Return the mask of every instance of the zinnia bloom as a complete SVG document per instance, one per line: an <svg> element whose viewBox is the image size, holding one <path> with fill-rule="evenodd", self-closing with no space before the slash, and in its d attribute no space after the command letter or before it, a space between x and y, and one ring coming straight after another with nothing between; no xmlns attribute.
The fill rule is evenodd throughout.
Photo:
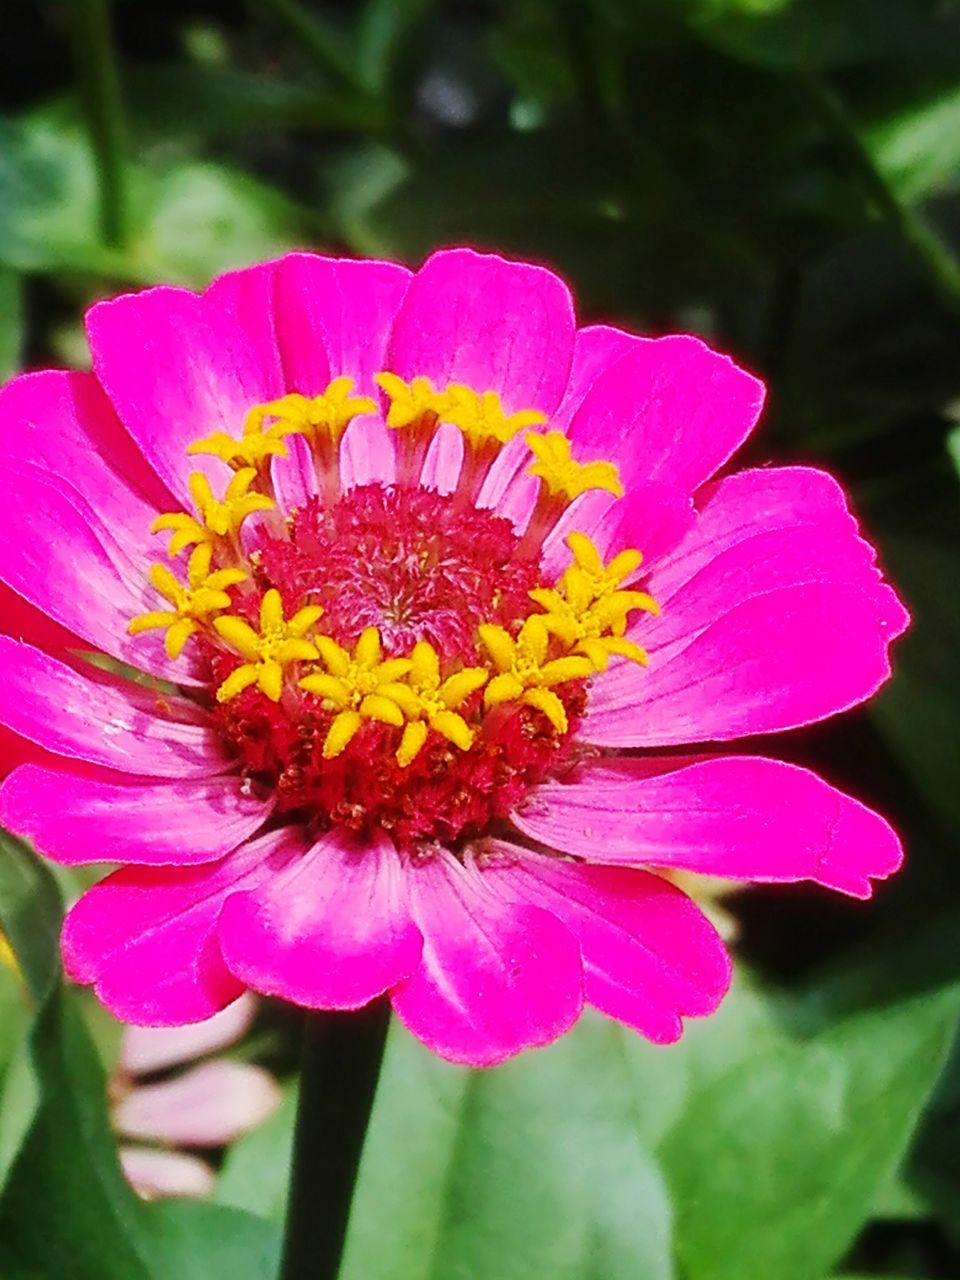
<svg viewBox="0 0 960 1280"><path fill-rule="evenodd" d="M19 767L1 788L0 819L57 861L125 864L82 897L64 923L66 969L125 1021L171 1025L206 1018L250 988L314 1008L353 1009L386 992L405 1025L440 1055L486 1065L565 1032L587 1002L660 1043L678 1037L682 1017L712 1012L729 984L726 950L696 905L659 870L758 882L811 880L859 898L900 863L899 841L882 818L806 770L751 754L718 754L716 744L811 723L867 699L889 675L888 648L908 620L830 476L806 466L717 474L755 426L763 385L692 336L645 339L604 325L577 329L567 287L543 268L458 250L436 253L414 275L398 265L295 255L217 279L202 295L161 287L93 306L87 319L94 374L43 372L17 378L0 397L5 496L0 523L0 580L79 639L65 656L1 636L0 721L60 760ZM85 648L117 660L109 670L86 662Z"/></svg>

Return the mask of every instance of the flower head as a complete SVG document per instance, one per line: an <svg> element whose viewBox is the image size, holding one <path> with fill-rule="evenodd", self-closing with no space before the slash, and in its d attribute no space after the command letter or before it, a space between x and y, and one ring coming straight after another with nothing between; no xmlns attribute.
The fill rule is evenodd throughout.
<svg viewBox="0 0 960 1280"><path fill-rule="evenodd" d="M908 621L829 475L802 466L716 475L755 425L764 390L757 380L691 336L645 339L605 327L576 328L568 290L548 270L456 249L433 256L414 275L399 266L296 255L218 279L203 295L161 288L99 304L88 315L94 374L29 374L0 394L0 423L28 424L29 459L7 465L9 537L0 539L0 580L61 627L75 649L94 648L157 679L153 688L0 636L0 723L51 753L14 771L0 790L0 820L66 864L111 859L121 868L85 894L67 917L62 944L68 971L127 1021L172 1025L206 1018L250 988L315 1008L355 1008L386 992L407 1027L444 1057L486 1065L563 1033L586 1001L660 1043L677 1038L683 1017L710 1013L725 992L730 964L714 928L674 881L700 875L747 883L809 879L861 898L900 862L899 842L884 820L805 770L715 745L810 723L867 699L889 675L888 647ZM31 511L31 548L18 552L14 512ZM269 299L274 315L254 323L237 297ZM171 533L169 564L157 564L150 528Z"/></svg>

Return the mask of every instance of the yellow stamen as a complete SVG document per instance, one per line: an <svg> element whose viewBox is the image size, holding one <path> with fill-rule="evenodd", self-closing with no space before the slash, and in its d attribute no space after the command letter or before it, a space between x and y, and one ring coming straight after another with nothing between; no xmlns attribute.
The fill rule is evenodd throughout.
<svg viewBox="0 0 960 1280"><path fill-rule="evenodd" d="M213 544L216 540L235 537L248 516L254 512L274 509L275 503L266 495L249 491L258 474L254 467L244 467L232 477L222 500L215 499L207 477L200 472L192 472L188 481L191 494L200 520L183 513L168 513L157 518L151 526L151 532L171 531L173 535L168 548L170 556L175 556L188 546L206 543Z"/></svg>
<svg viewBox="0 0 960 1280"><path fill-rule="evenodd" d="M494 391L489 390L479 394L465 385L453 383L447 389L447 404L441 415L443 420L454 424L460 429L468 446L478 452L491 445L502 446L522 429L547 422L546 416L535 410L523 410L508 416L504 414L499 395Z"/></svg>
<svg viewBox="0 0 960 1280"><path fill-rule="evenodd" d="M526 619L516 640L502 627L483 623L478 629L479 639L489 653L497 672L486 687L483 701L487 707L517 701L535 707L544 713L559 733L566 733L569 727L566 711L559 697L552 691L555 686L571 681L585 678L593 673L594 666L586 656L568 656L548 660L550 635L543 618L535 614Z"/></svg>
<svg viewBox="0 0 960 1280"><path fill-rule="evenodd" d="M357 416L375 411L377 407L372 399L362 396L353 396L354 379L343 376L333 380L322 394L311 398L298 393L291 393L277 400L258 406L250 411L245 429L260 430L267 418L275 420L266 429L267 436L273 433L302 435L317 447L326 443L336 446L349 423Z"/></svg>
<svg viewBox="0 0 960 1280"><path fill-rule="evenodd" d="M549 496L569 502L583 493L595 489L605 490L620 498L624 493L617 467L611 462L597 461L581 464L572 459L570 442L561 432L554 431L543 434L530 432L525 440L538 461L528 469L529 473L541 479Z"/></svg>
<svg viewBox="0 0 960 1280"><path fill-rule="evenodd" d="M463 703L486 683L490 675L483 667L466 668L441 681L439 655L429 642L421 641L413 648L408 685L391 686L390 695L401 708L408 721L396 755L397 763L406 768L419 753L426 741L429 729L433 729L461 750L468 750L473 744L475 733L458 712Z"/></svg>
<svg viewBox="0 0 960 1280"><path fill-rule="evenodd" d="M429 378L416 376L409 384L393 373L383 372L374 375L374 381L386 394L390 401L386 422L389 428L399 429L418 424L429 414L434 422L444 414L448 405L448 394L436 392Z"/></svg>
<svg viewBox="0 0 960 1280"><path fill-rule="evenodd" d="M232 606L228 589L247 579L247 572L234 568L211 571L212 546L207 542L195 547L188 564L188 587L181 584L166 565L155 563L150 572L150 580L156 590L172 606L171 610L150 612L133 618L128 627L129 634L136 635L154 629L166 629L165 648L171 661L179 657L188 639L210 621L213 615Z"/></svg>
<svg viewBox="0 0 960 1280"><path fill-rule="evenodd" d="M360 636L352 654L330 637L318 636L315 642L318 656L326 668L326 672L311 672L299 681L300 687L322 699L327 708L338 712L329 728L323 747L323 758L329 759L342 754L365 720L373 720L399 727L404 724L404 712L397 700L397 690L406 688L398 683L412 668L412 660L397 658L383 660L380 633L376 627L368 627Z"/></svg>
<svg viewBox="0 0 960 1280"><path fill-rule="evenodd" d="M273 456L287 457L290 453L282 438L298 429L291 423L281 420L264 428L264 407L260 406L249 412L244 423L242 435L239 440L224 432L218 432L190 444L185 452L189 455L207 455L217 457L237 471L250 466L261 471Z"/></svg>
<svg viewBox="0 0 960 1280"><path fill-rule="evenodd" d="M640 646L624 638L629 614L637 609L658 615L660 606L645 592L618 589L621 582L636 571L641 561L641 553L632 549L621 551L606 567L592 542L582 533L574 532L566 539L574 555L574 563L566 570L557 589L536 588L529 594L545 611L542 621L547 631L575 651L584 654L598 671L606 669L610 655L623 656L642 665L647 665L647 654Z"/></svg>
<svg viewBox="0 0 960 1280"><path fill-rule="evenodd" d="M306 606L297 611L289 620L285 620L280 592L271 588L264 595L260 606L260 634L244 620L235 616L221 616L214 619L214 626L221 639L247 661L232 672L217 690L217 701L226 702L254 684L272 701L279 702L282 693L286 669L297 662L313 660L318 657L318 648L305 637L323 613L321 606Z"/></svg>

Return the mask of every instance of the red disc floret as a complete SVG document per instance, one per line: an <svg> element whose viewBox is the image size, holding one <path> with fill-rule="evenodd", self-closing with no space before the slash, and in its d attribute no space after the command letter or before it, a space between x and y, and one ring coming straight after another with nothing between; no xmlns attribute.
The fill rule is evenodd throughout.
<svg viewBox="0 0 960 1280"><path fill-rule="evenodd" d="M515 634L535 607L528 592L542 583L538 560L518 554L519 541L509 522L487 510L463 509L455 498L432 491L369 485L352 490L327 510L312 499L289 520L289 539L264 535L253 558L257 590L243 601L243 612L255 616L259 596L273 587L280 592L287 617L307 604L324 607L318 629L350 649L367 626L379 628L386 656L408 656L417 642L425 639L435 647L445 674L482 661L476 627L493 622ZM401 730L375 721L365 722L341 754L324 759L323 747L336 711L293 687L276 703L253 687L213 708L220 731L241 765L246 791L274 797L279 815L297 818L317 832L337 826L365 834L382 829L406 850L436 840L450 845L483 834L505 817L529 788L571 761L572 731L585 711L585 682L573 681L555 688L567 715L569 731L560 735L540 710L514 703L484 709L481 690L459 709L476 728L473 744L464 751L432 729L422 750L405 767L396 762ZM207 652L213 682L218 686L242 660L208 643Z"/></svg>
<svg viewBox="0 0 960 1280"><path fill-rule="evenodd" d="M266 538L259 549L263 576L280 591L288 612L307 602L324 606L323 630L350 648L366 626L377 626L387 655L408 653L418 640L428 640L448 660L474 661L476 626L485 621L508 625L532 611L528 592L539 584L539 564L533 559L517 555L517 540L510 522L484 509L462 509L453 498L432 490L367 485L352 490L328 509L314 499L292 517L289 540Z"/></svg>

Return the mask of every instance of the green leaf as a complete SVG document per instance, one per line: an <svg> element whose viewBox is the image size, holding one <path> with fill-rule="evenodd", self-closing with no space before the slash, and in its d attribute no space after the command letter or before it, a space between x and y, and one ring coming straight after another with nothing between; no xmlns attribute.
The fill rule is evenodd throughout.
<svg viewBox="0 0 960 1280"><path fill-rule="evenodd" d="M637 1134L632 1093L618 1045L620 1029L598 1019L587 1019L571 1034L547 1050L528 1054L490 1072L473 1072L441 1062L395 1025L352 1215L342 1280L444 1280L448 1277L497 1276L497 1280L525 1280L532 1275L549 1275L552 1280L663 1280L672 1275L669 1252L669 1209L659 1172Z"/></svg>
<svg viewBox="0 0 960 1280"><path fill-rule="evenodd" d="M279 1224L284 1221L288 1192L292 1148L297 1102L297 1091L295 1084L287 1089L283 1104L266 1122L233 1144L226 1153L215 1193L217 1203L249 1211Z"/></svg>
<svg viewBox="0 0 960 1280"><path fill-rule="evenodd" d="M19 275L13 271L0 269L0 382L10 378L19 369L21 362L23 334L23 316L22 283Z"/></svg>
<svg viewBox="0 0 960 1280"><path fill-rule="evenodd" d="M15 122L0 120L0 262L23 271L83 273L139 283L164 280L200 286L220 272L276 255L296 242L306 217L297 205L268 186L227 167L199 161L168 161L164 166L130 165L127 172L130 232L124 251L104 248L99 239L96 169L87 138L66 103L40 111Z"/></svg>
<svg viewBox="0 0 960 1280"><path fill-rule="evenodd" d="M879 57L934 54L958 38L957 11L934 0L915 0L908 5L899 0L759 0L700 0L688 7L692 27L727 53L775 70L794 69L815 70L860 64Z"/></svg>
<svg viewBox="0 0 960 1280"><path fill-rule="evenodd" d="M960 175L960 87L952 85L940 89L932 96L895 112L892 116L868 129L864 136L878 167L904 199L913 201L923 198L941 189L956 185Z"/></svg>
<svg viewBox="0 0 960 1280"><path fill-rule="evenodd" d="M274 1225L247 1213L207 1203L168 1201L150 1206L147 1220L148 1236L151 1245L152 1275L159 1280L271 1280L276 1276L280 1246L279 1233Z"/></svg>
<svg viewBox="0 0 960 1280"><path fill-rule="evenodd" d="M687 1105L658 1148L677 1212L678 1253L688 1280L739 1280L746 1274L777 1276L778 1280L817 1280L843 1253L868 1216L879 1187L894 1174L926 1098L941 1069L955 1023L960 993L952 989L845 1020L814 1038L791 1037L749 1056L688 1097Z"/></svg>
<svg viewBox="0 0 960 1280"><path fill-rule="evenodd" d="M639 1134L620 1029L598 1018L589 1018L559 1044L488 1072L472 1072L440 1061L394 1023L364 1155L348 1237L342 1280L427 1280L494 1275L500 1280L521 1280L544 1273L562 1280L670 1280L669 1207L660 1175ZM216 1198L280 1219L283 1213L293 1127L292 1096L281 1113L256 1133L236 1144L227 1157Z"/></svg>

